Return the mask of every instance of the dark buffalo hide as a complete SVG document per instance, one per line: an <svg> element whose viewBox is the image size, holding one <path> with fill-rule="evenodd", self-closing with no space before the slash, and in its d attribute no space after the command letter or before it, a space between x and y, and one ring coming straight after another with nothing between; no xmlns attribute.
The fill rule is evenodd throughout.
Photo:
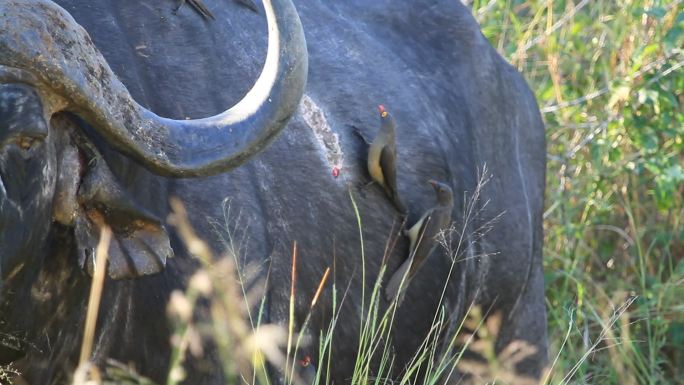
<svg viewBox="0 0 684 385"><path fill-rule="evenodd" d="M462 257L448 283L445 302L455 321L464 315L471 301L504 315L497 345L500 350L513 340L523 339L539 349L519 369L537 376L546 359L546 323L541 256L545 157L544 130L534 97L522 77L493 50L467 8L457 0L421 0L334 1L296 0L309 50L309 82L299 110L278 138L257 156L229 173L198 179L173 179L156 176L112 149L75 115L60 115L51 120L51 140L40 149L48 157L58 157L60 176L84 160L69 151L74 143L87 142L99 166L95 183L109 183L117 193L112 195L121 218L134 214L153 225L154 233L141 234L163 249L165 238L175 253L161 273L139 278L107 281L99 319L94 356L133 363L139 372L164 383L169 363L169 327L164 309L171 290L182 287L197 264L188 256L172 228L165 224L169 197L178 196L188 209L194 228L218 251L225 249L225 233L220 230L227 203L232 207L228 222L239 227L242 264L253 262L270 267L267 313L268 322L286 324L293 241L299 250L297 320L305 319L309 302L326 267L332 266L337 288L348 289L335 335L333 377L337 384L349 381L356 355L362 284L368 295L380 269L387 240L400 218L389 199L376 185L357 193L356 186L367 182L364 145L351 131L355 125L371 136L380 124L375 107L382 102L397 119L398 189L410 212L407 223L413 223L435 200L428 178L449 183L455 193L454 224L462 228L466 200L474 194L479 171L486 167L492 177L479 198L478 213L467 225ZM257 14L230 0L204 0L216 19L207 22L186 5L173 15L174 0L57 0L86 29L115 72L139 103L160 115L174 119L197 118L217 114L240 99L257 78L266 53L266 27L263 12ZM0 224L2 248L12 247L11 237L28 237L33 232L49 232L49 244L32 250L22 267L4 286L1 333L18 337L0 356L6 361L15 359L33 384L65 384L78 356L90 281L84 248L90 233L58 215L58 206L54 218L23 218L24 223ZM413 280L398 311L393 334L397 376L415 352L429 329L451 262L441 248L431 256ZM328 327L333 294L328 285L312 319L313 335ZM190 371L193 384L221 384L219 366L196 363ZM0 158L3 194L12 194L22 176L2 168L22 155L15 151L9 160ZM391 273L406 259L408 240L400 237L387 262ZM351 188L357 202L363 228L366 283L361 281L361 252L358 226L349 192ZM4 101L12 91L40 108L40 97L20 87L0 89ZM42 184L56 183L56 172L29 164L24 172L45 175ZM491 229L482 239L473 235L481 225L498 216ZM79 134L65 138L59 127L78 127ZM0 103L0 119L8 119ZM40 190L40 184L20 187ZM0 134L9 129L0 121Z"/></svg>

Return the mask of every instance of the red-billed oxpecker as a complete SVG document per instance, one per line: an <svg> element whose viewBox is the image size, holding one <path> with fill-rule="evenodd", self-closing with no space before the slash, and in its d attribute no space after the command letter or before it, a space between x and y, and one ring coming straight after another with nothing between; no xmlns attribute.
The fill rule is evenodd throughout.
<svg viewBox="0 0 684 385"><path fill-rule="evenodd" d="M385 292L387 300L391 301L397 296L400 290L406 287L422 265L438 245L440 233L447 230L450 226L453 207L453 193L450 187L442 183L430 179L429 183L433 186L437 199L437 204L425 212L422 216L411 228L404 230L404 234L409 237L410 243L408 258L391 277L386 287ZM401 297L397 300L401 303Z"/></svg>
<svg viewBox="0 0 684 385"><path fill-rule="evenodd" d="M399 196L397 188L396 177L396 168L397 156L396 145L395 120L382 104L377 107L380 113L381 125L379 131L369 147L367 163L368 171L372 179L382 187L400 213L405 214L406 209Z"/></svg>

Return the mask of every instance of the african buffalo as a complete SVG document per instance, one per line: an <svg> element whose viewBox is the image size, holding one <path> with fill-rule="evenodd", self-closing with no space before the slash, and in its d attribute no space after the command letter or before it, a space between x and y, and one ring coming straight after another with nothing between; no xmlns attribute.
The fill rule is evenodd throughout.
<svg viewBox="0 0 684 385"><path fill-rule="evenodd" d="M281 324L287 320L292 241L299 243L297 320L303 319L322 272L330 265L338 287L349 288L335 332L333 379L337 384L349 381L356 354L362 286L371 287L380 270L387 241L400 216L380 188L371 187L358 194L355 186L367 182L364 145L352 133L352 125L372 134L379 125L374 106L384 102L397 118L398 189L409 210L408 224L435 202L427 179L443 180L455 191L454 224L465 223L463 256L447 285L445 303L455 322L464 316L471 301L504 315L497 343L498 350L515 340L526 340L538 350L518 366L522 372L538 375L546 359L546 325L541 256L545 157L544 129L534 97L522 77L499 56L482 35L469 10L457 0L297 1L297 11L289 0L264 0L265 7L257 14L229 0L205 0L216 20L203 20L187 6L173 14L174 1L149 0L1 0L0 7L0 263L2 286L0 314L1 362L14 361L30 384L65 384L77 361L98 231L105 223L115 231L110 260L93 356L100 363L107 357L134 363L138 371L161 384L169 367L170 333L165 311L170 292L185 285L196 265L167 221L169 197L178 196L188 209L194 228L218 251L225 247L217 222L238 220L243 263L270 261L267 321ZM398 375L429 329L451 262L442 248L433 254L412 281L397 314L393 340ZM191 384L223 384L217 366L190 365ZM479 196L477 215L466 219L463 214L485 164L493 176ZM327 289L312 319L312 330L328 328L332 292ZM408 241L401 236L387 259L388 271L395 271L407 256ZM350 188L362 220L366 282L362 282L361 243ZM239 218L224 218L223 204L227 199ZM492 230L480 237L477 232L488 223Z"/></svg>

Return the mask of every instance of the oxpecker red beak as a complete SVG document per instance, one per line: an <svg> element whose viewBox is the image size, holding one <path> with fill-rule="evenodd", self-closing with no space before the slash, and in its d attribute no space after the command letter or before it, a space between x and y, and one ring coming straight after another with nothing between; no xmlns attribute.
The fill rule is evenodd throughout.
<svg viewBox="0 0 684 385"><path fill-rule="evenodd" d="M384 105L380 104L382 105L378 105L378 109L380 113L381 118L386 118L388 115L388 113L385 108Z"/></svg>

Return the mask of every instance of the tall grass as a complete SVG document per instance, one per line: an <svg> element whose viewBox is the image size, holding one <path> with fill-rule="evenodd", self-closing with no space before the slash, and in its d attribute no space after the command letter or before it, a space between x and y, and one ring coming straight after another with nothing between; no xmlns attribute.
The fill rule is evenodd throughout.
<svg viewBox="0 0 684 385"><path fill-rule="evenodd" d="M545 218L545 256L546 288L550 330L568 330L569 334L551 333L553 349L559 353L550 383L585 382L607 384L684 384L684 228L681 223L684 216L684 10L682 1L636 0L559 1L555 0L472 1L473 12L482 25L483 33L502 54L525 75L540 103L547 130L548 152L547 191Z"/></svg>

